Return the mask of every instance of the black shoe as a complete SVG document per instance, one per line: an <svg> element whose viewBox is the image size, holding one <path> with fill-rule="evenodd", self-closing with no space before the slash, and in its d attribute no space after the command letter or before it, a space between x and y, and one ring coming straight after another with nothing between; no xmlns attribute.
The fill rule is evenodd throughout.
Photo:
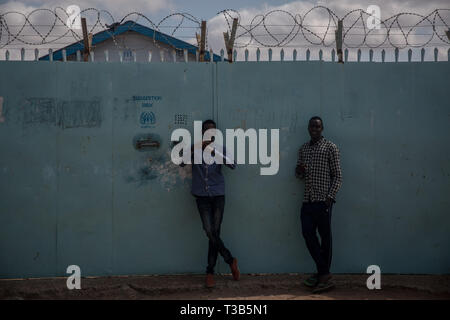
<svg viewBox="0 0 450 320"><path fill-rule="evenodd" d="M317 273L311 276L303 281L304 285L308 287L312 288L318 285L319 277Z"/></svg>
<svg viewBox="0 0 450 320"><path fill-rule="evenodd" d="M318 283L313 290L312 293L316 294L317 293L321 293L330 290L335 287L334 283L331 281L332 277L331 274L324 274L326 275L321 275L319 278Z"/></svg>

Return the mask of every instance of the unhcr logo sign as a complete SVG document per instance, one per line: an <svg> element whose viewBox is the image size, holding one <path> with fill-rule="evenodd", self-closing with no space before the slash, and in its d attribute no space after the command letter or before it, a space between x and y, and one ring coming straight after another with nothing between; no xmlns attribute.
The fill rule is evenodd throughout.
<svg viewBox="0 0 450 320"><path fill-rule="evenodd" d="M141 128L145 128L153 126L156 122L155 114L153 112L149 111L143 111L145 112L141 112L139 120L141 127Z"/></svg>

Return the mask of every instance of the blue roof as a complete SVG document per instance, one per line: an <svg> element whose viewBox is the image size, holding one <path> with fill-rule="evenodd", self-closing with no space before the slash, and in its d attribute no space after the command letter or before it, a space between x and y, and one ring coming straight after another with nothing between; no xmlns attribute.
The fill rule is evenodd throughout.
<svg viewBox="0 0 450 320"><path fill-rule="evenodd" d="M159 42L169 45L181 50L186 49L190 53L195 55L198 47L184 41L136 23L133 21L128 21L112 29L108 29L100 32L93 35L92 40L92 45L95 45L115 36L131 30L154 39ZM76 53L77 50L80 50L81 54L84 50L84 45L83 41L79 41L53 52L53 60L62 60L62 50L66 49L66 55L68 56ZM220 61L222 58L214 53L213 58L214 62ZM49 55L41 56L38 60L49 60ZM210 52L206 51L205 54L205 60L209 61Z"/></svg>

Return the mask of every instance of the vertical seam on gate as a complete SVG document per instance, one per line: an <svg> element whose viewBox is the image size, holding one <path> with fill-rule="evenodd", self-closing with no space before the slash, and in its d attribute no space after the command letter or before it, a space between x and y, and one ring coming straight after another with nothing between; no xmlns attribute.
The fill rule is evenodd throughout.
<svg viewBox="0 0 450 320"><path fill-rule="evenodd" d="M219 113L218 106L218 64L219 63L215 62L215 77L214 81L215 89L215 110L217 123L219 123L219 119L218 117Z"/></svg>
<svg viewBox="0 0 450 320"><path fill-rule="evenodd" d="M58 276L58 234L59 212L59 188L60 170L59 147L60 131L62 131L62 127L59 124L58 104L60 104L56 98L55 107L56 111L55 112L56 118L55 120L57 125L56 128L56 186L56 209L55 216L56 214L55 231L55 275ZM56 81L56 93L59 93L58 86L59 81L55 77ZM55 64L55 68L57 68L59 64Z"/></svg>
<svg viewBox="0 0 450 320"><path fill-rule="evenodd" d="M111 274L114 274L114 118L115 100L113 97L112 102L111 111L111 196L112 194L111 203L111 262L110 260L111 266L111 271L110 269Z"/></svg>
<svg viewBox="0 0 450 320"><path fill-rule="evenodd" d="M214 78L213 82L214 88L214 109L216 121L217 126L219 126L219 121L218 114L219 116L218 107L218 62L214 62ZM217 268L219 271L219 273L221 273L222 267L221 265L222 261L221 259L216 259L218 260L217 263L218 264Z"/></svg>
<svg viewBox="0 0 450 320"><path fill-rule="evenodd" d="M212 113L211 118L214 119L215 117L215 77L214 62L211 62L211 76L212 76L211 80L212 98ZM215 119L216 121L217 123L217 119Z"/></svg>

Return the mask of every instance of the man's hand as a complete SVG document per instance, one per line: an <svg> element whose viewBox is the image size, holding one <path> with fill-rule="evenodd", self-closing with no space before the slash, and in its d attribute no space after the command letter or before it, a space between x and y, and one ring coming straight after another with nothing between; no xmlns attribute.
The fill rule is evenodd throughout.
<svg viewBox="0 0 450 320"><path fill-rule="evenodd" d="M304 175L306 171L306 165L303 163L299 163L301 164L297 165L296 170L296 175Z"/></svg>
<svg viewBox="0 0 450 320"><path fill-rule="evenodd" d="M327 197L325 202L328 209L329 207L330 209L332 202L333 204L333 199L329 197Z"/></svg>
<svg viewBox="0 0 450 320"><path fill-rule="evenodd" d="M209 140L205 141L202 141L202 149L205 149L207 145L208 146L212 141L213 140Z"/></svg>

